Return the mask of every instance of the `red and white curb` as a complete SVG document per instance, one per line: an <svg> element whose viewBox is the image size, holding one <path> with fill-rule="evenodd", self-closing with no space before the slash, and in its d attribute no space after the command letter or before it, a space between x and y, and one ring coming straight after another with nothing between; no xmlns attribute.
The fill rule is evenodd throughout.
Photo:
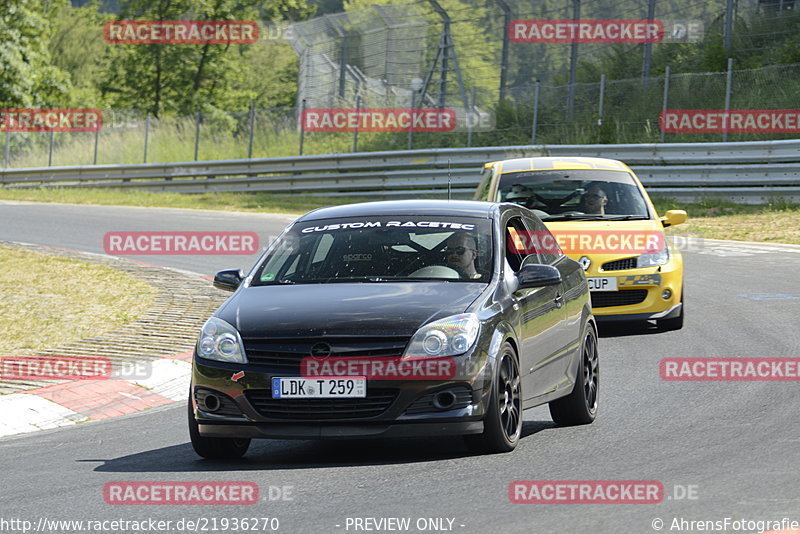
<svg viewBox="0 0 800 534"><path fill-rule="evenodd" d="M132 380L115 379L70 381L12 394L0 396L0 437L33 432L125 415L187 399L190 385L192 350L172 356L151 361L149 377Z"/></svg>

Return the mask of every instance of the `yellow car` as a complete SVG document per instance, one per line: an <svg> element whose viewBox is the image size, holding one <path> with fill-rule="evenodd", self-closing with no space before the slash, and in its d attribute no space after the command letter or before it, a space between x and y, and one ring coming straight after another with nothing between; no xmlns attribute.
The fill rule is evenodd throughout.
<svg viewBox="0 0 800 534"><path fill-rule="evenodd" d="M683 223L688 217L684 210L670 210L660 219L651 201L635 173L621 161L584 157L537 157L497 161L485 165L483 178L474 196L476 200L517 203L531 209L545 224L558 242L552 244L552 238L532 231L526 236L515 237L519 242L517 247L531 247L543 251L557 247L582 265L588 280L594 314L599 319L622 321L655 320L661 330L676 330L682 328L684 317L683 294L683 262L681 252L665 239L663 228Z"/></svg>

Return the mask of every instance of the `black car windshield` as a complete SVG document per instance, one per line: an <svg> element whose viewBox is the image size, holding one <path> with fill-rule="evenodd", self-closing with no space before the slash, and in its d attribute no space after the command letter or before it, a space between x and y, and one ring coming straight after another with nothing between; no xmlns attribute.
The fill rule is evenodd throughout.
<svg viewBox="0 0 800 534"><path fill-rule="evenodd" d="M492 267L492 231L489 219L465 217L395 217L362 217L320 220L295 224L278 239L257 269L252 285L316 283L417 281L438 280L485 283L490 280Z"/></svg>
<svg viewBox="0 0 800 534"><path fill-rule="evenodd" d="M554 170L506 173L501 176L495 201L513 202L531 208L543 221L566 220L625 220L650 219L648 208L640 189L629 172L621 171L586 169L577 170Z"/></svg>

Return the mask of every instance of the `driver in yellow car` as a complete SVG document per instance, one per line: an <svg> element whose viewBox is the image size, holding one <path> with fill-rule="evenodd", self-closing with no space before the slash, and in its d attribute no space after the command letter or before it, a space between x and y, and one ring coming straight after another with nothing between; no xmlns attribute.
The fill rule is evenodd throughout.
<svg viewBox="0 0 800 534"><path fill-rule="evenodd" d="M605 214L605 208L608 203L608 198L606 192L598 185L596 184L589 187L580 200L580 211L587 214Z"/></svg>

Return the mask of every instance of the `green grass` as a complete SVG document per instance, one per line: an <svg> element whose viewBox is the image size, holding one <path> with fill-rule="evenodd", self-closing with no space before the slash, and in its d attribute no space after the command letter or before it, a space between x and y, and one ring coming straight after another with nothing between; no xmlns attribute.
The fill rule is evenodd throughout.
<svg viewBox="0 0 800 534"><path fill-rule="evenodd" d="M0 301L0 320L5 326L3 354L20 355L90 337L94 337L113 330L136 319L150 307L156 292L150 285L118 270L81 261L0 246L0 294L5 295Z"/></svg>
<svg viewBox="0 0 800 534"><path fill-rule="evenodd" d="M78 204L178 208L293 214L301 214L320 207L366 201L362 198L290 196L276 196L263 193L217 193L187 194L105 189L86 189L43 188L39 189L0 189L0 200L44 202Z"/></svg>
<svg viewBox="0 0 800 534"><path fill-rule="evenodd" d="M669 209L685 209L689 215L688 223L670 229L670 233L695 235L715 239L800 244L800 205L789 203L779 197L764 205L743 205L715 199L707 200L694 204L682 204L673 200L653 198L658 213L662 214Z"/></svg>

